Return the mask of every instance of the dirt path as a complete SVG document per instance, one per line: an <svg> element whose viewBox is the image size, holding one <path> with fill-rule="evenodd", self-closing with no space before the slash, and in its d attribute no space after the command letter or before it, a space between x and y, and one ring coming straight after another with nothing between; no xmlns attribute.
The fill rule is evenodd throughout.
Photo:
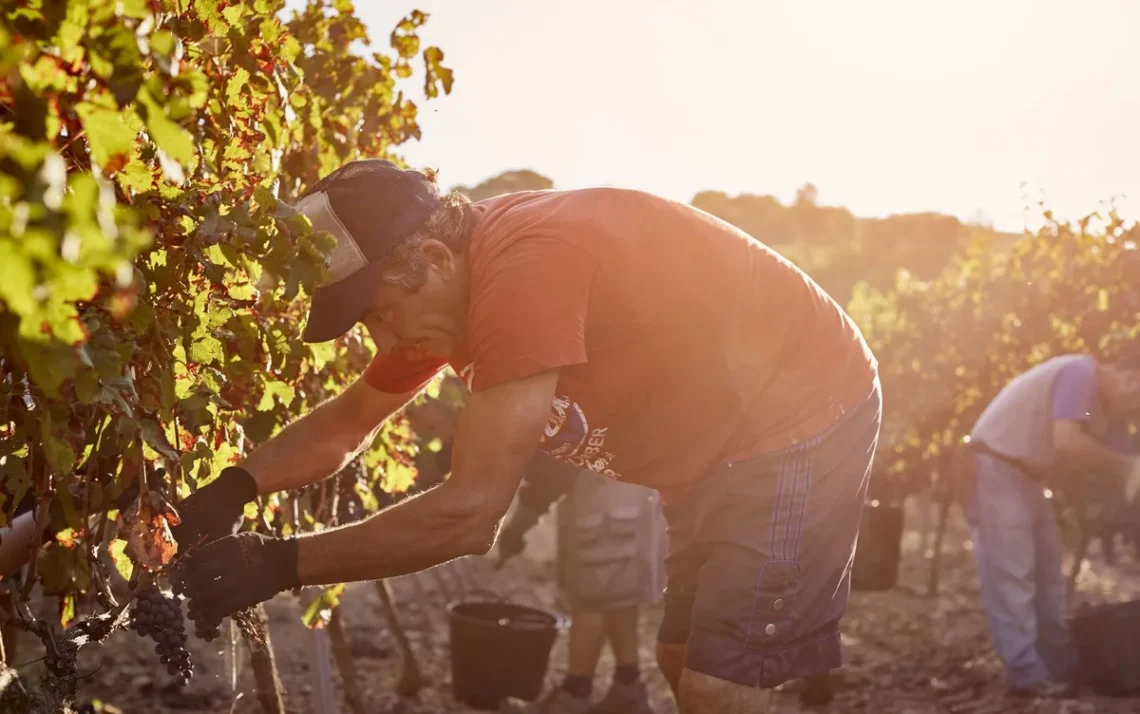
<svg viewBox="0 0 1140 714"><path fill-rule="evenodd" d="M1046 702L1010 700L1004 694L1000 663L990 648L980 609L972 561L961 523L954 524L945 555L942 593L936 599L923 596L928 571L918 531L908 529L899 588L883 593L855 593L844 626L846 666L835 675L836 699L826 711L885 714L1034 712L1071 714L1090 712L1120 713L1140 711L1140 699L1113 699L1086 695L1078 700ZM420 584L429 591L429 602L414 602L415 584L407 578L395 582L395 590L429 684L416 698L401 698L392 692L400 661L391 635L384 625L375 588L369 585L352 586L344 598L343 617L369 712L398 712L404 714L473 712L454 703L450 691L446 620L435 576L420 574ZM192 653L199 671L187 689L176 689L157 663L151 648L132 634L123 633L103 647L87 649L81 659L80 672L94 672L80 688L85 695L112 704L125 714L217 713L258 714L248 666L239 673L236 694L223 674L221 647L192 639ZM313 654L316 635L301 626L298 600L282 596L270 603L271 628L290 713L317 712ZM496 574L483 559L471 559L466 567L469 586L491 588L518 600L566 611L553 584L551 533L542 527L532 535L527 553ZM1080 579L1078 599L1093 603L1140 598L1140 565L1127 559L1112 570L1096 559ZM661 610L653 608L644 613L642 660L658 713L676 712L665 683L653 664L653 641ZM801 712L797 683L789 683L776 695L777 712ZM548 676L550 682L560 679L566 638L557 641ZM23 645L17 663L39 655L33 642ZM603 690L612 664L606 657L601 666L598 689ZM443 573L452 589L459 590L456 567ZM907 524L919 520L913 508ZM23 669L33 676L38 664Z"/></svg>

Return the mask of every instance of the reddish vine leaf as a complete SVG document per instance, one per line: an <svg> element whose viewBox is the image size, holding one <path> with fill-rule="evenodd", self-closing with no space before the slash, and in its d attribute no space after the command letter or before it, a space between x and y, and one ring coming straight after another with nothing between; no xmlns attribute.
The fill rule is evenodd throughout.
<svg viewBox="0 0 1140 714"><path fill-rule="evenodd" d="M169 562L177 552L178 547L171 533L171 527L180 524L180 518L176 510L158 494L152 491L141 495L128 509L124 515L119 535L127 542L125 551L131 560L150 571L157 570Z"/></svg>

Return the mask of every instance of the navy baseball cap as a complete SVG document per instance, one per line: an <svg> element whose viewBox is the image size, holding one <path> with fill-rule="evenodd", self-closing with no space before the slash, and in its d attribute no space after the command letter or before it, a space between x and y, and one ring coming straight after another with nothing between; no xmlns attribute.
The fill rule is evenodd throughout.
<svg viewBox="0 0 1140 714"><path fill-rule="evenodd" d="M420 226L440 203L438 188L428 176L418 171L402 169L389 160L367 159L350 162L322 179L294 207L310 219L315 230L327 231L336 238L337 244L327 256L328 275L316 286L302 339L310 344L332 340L348 332L363 316L372 299L384 260L391 250Z"/></svg>

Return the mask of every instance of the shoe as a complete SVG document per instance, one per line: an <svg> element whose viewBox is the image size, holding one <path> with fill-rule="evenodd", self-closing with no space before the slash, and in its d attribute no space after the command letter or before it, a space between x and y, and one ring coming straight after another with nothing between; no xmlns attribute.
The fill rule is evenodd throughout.
<svg viewBox="0 0 1140 714"><path fill-rule="evenodd" d="M653 710L649 702L647 689L643 681L639 681L628 684L613 682L604 697L589 710L588 714L653 714Z"/></svg>
<svg viewBox="0 0 1140 714"><path fill-rule="evenodd" d="M1010 694L1015 697L1026 698L1040 698L1063 699L1076 697L1076 688L1073 683L1058 681L1050 679L1044 679L1025 686L1010 689Z"/></svg>
<svg viewBox="0 0 1140 714"><path fill-rule="evenodd" d="M589 714L591 710L591 703L588 697L579 698L573 696L560 687L551 690L543 697L520 708L516 708L504 702L500 707L500 714Z"/></svg>

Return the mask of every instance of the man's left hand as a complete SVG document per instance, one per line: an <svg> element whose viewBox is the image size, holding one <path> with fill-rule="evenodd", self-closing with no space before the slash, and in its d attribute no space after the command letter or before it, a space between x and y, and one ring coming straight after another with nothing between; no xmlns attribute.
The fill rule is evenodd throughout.
<svg viewBox="0 0 1140 714"><path fill-rule="evenodd" d="M273 538L250 532L220 538L197 549L179 566L177 575L184 593L189 601L189 617L204 628L214 627L225 617L269 599L283 591L300 587L297 565L298 542L292 538Z"/></svg>

